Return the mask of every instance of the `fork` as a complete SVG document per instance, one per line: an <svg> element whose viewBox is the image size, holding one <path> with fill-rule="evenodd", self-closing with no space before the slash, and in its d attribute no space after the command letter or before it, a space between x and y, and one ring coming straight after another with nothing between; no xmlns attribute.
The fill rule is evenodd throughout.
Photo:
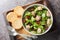
<svg viewBox="0 0 60 40"><path fill-rule="evenodd" d="M9 31L11 31L13 36L19 35L28 40L32 40L32 38L35 39L38 37L34 35L30 36L25 34L20 34L15 31L15 29L10 26L9 26L7 27Z"/></svg>

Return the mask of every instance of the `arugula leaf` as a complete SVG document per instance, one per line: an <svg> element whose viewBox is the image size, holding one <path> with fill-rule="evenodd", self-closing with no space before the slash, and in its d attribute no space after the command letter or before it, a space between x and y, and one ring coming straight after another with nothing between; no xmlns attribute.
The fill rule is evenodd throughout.
<svg viewBox="0 0 60 40"><path fill-rule="evenodd" d="M45 25L47 23L45 21L41 21L40 24L41 25Z"/></svg>
<svg viewBox="0 0 60 40"><path fill-rule="evenodd" d="M31 31L31 33L36 34L38 32L34 31Z"/></svg>
<svg viewBox="0 0 60 40"><path fill-rule="evenodd" d="M47 20L48 18L46 14L47 14L47 10L46 9L42 11L42 20Z"/></svg>
<svg viewBox="0 0 60 40"><path fill-rule="evenodd" d="M24 24L26 25L31 21L29 20Z"/></svg>
<svg viewBox="0 0 60 40"><path fill-rule="evenodd" d="M42 12L46 14L47 13L47 9L43 9Z"/></svg>
<svg viewBox="0 0 60 40"><path fill-rule="evenodd" d="M44 12L42 15L42 18L46 17L46 14Z"/></svg>
<svg viewBox="0 0 60 40"><path fill-rule="evenodd" d="M36 23L33 24L34 29L37 29L38 28L38 24Z"/></svg>
<svg viewBox="0 0 60 40"><path fill-rule="evenodd" d="M41 28L42 32L42 34L45 30L43 26L41 25L38 27Z"/></svg>
<svg viewBox="0 0 60 40"><path fill-rule="evenodd" d="M33 11L36 12L38 9L37 8Z"/></svg>
<svg viewBox="0 0 60 40"><path fill-rule="evenodd" d="M42 17L42 21L45 21L49 18L46 16L44 17Z"/></svg>
<svg viewBox="0 0 60 40"><path fill-rule="evenodd" d="M43 29L43 27L44 26L40 25L39 28Z"/></svg>
<svg viewBox="0 0 60 40"><path fill-rule="evenodd" d="M26 26L29 22L32 22L28 19L26 19L26 24L25 22Z"/></svg>
<svg viewBox="0 0 60 40"><path fill-rule="evenodd" d="M41 16L42 14L42 10L38 10L36 11L37 15Z"/></svg>
<svg viewBox="0 0 60 40"><path fill-rule="evenodd" d="M24 16L31 16L31 12L27 11L26 11Z"/></svg>
<svg viewBox="0 0 60 40"><path fill-rule="evenodd" d="M32 15L31 20L32 22L36 20L35 19Z"/></svg>
<svg viewBox="0 0 60 40"><path fill-rule="evenodd" d="M32 24L30 27L31 28L33 28Z"/></svg>
<svg viewBox="0 0 60 40"><path fill-rule="evenodd" d="M39 5L34 5L35 10L38 6Z"/></svg>

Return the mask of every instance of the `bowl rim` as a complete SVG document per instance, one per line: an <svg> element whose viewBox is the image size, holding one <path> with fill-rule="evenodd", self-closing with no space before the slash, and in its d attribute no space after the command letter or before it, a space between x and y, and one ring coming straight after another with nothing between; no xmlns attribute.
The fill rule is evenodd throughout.
<svg viewBox="0 0 60 40"><path fill-rule="evenodd" d="M35 5L41 6L39 5L46 7L44 8L48 8L47 9L50 13L51 14L51 18L52 22L48 29L44 32L40 34L34 34L28 31L24 26L24 24L23 24L23 28L29 33L32 35L42 35L47 33L51 28L53 24L53 17L52 13L49 8L45 5L41 4L31 4L33 5L29 5L28 7L27 6L23 13L22 18L22 23L23 23L23 19L24 13L28 8L34 6Z"/></svg>

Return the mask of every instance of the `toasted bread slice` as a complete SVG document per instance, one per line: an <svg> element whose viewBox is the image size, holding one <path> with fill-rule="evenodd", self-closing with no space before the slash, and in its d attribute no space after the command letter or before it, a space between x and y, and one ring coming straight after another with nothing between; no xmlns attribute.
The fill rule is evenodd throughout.
<svg viewBox="0 0 60 40"><path fill-rule="evenodd" d="M12 27L16 29L18 29L22 28L23 24L22 23L22 19L19 19L19 18L13 22L12 23Z"/></svg>
<svg viewBox="0 0 60 40"><path fill-rule="evenodd" d="M6 17L7 19L7 21L12 22L16 20L17 18L16 14L13 12L9 12L11 13L8 13Z"/></svg>
<svg viewBox="0 0 60 40"><path fill-rule="evenodd" d="M14 11L18 16L23 15L24 9L20 6L18 6L14 8Z"/></svg>

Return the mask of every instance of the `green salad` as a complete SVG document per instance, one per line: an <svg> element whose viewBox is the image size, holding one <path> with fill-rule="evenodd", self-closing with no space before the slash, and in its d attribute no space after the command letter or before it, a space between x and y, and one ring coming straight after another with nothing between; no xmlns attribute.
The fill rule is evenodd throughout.
<svg viewBox="0 0 60 40"><path fill-rule="evenodd" d="M51 24L51 15L48 10L48 9L42 6L35 5L31 7L30 7L24 12L23 19L23 23L25 28L30 32L34 34L40 34L44 32L48 29Z"/></svg>

